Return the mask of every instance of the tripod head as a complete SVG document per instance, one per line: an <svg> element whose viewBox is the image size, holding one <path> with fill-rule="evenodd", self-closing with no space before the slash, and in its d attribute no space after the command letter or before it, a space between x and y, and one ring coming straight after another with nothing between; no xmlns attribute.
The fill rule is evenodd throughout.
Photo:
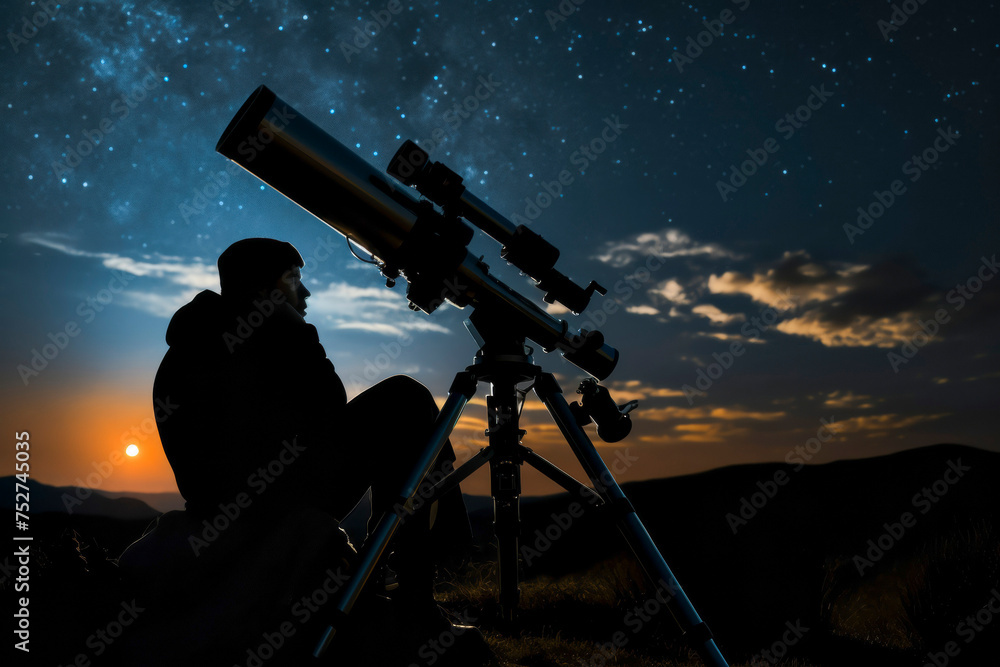
<svg viewBox="0 0 1000 667"><path fill-rule="evenodd" d="M548 303L560 302L577 314L583 311L594 293L606 291L593 281L584 289L553 268L560 252L532 231L512 223L465 190L460 177L439 163L428 163L427 154L408 141L390 163L390 172L404 178L402 182L378 173L369 164L263 86L258 87L240 108L219 140L215 149L372 254L391 288L400 275L406 279L410 309L431 313L447 300L454 305L488 311L491 320L504 322L521 336L535 341L547 352L558 350L568 361L601 380L614 371L619 355L599 331L571 331L568 323L553 316L491 274L487 265L466 249L475 232L465 221L470 221L504 245L502 256L536 280ZM426 198L417 197L407 181L413 183Z"/></svg>

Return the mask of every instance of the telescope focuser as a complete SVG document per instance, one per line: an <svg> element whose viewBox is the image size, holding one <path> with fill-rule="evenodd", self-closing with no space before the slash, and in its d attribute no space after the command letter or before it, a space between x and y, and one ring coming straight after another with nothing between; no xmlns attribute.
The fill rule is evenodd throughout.
<svg viewBox="0 0 1000 667"><path fill-rule="evenodd" d="M570 409L578 424L582 427L593 421L597 424L597 431L602 440L609 443L617 442L625 438L630 432L632 425L629 413L638 406L638 400L633 400L621 405L615 404L607 388L598 384L595 380L589 378L580 383L577 392L583 396L580 403L574 402L570 405Z"/></svg>

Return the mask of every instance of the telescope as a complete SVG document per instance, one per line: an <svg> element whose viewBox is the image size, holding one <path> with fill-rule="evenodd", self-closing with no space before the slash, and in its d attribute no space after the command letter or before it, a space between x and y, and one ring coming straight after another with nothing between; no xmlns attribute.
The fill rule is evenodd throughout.
<svg viewBox="0 0 1000 667"><path fill-rule="evenodd" d="M475 232L463 218L503 244L502 257L536 280L548 303L560 302L577 315L585 309L595 291L605 295L606 290L593 281L584 289L553 268L560 251L522 224L518 227L464 189L461 177L441 164L427 162L427 153L408 140L391 160L390 171L404 180L396 181L376 171L366 161L304 117L265 86L259 86L239 109L220 139L215 149L342 234L374 257L390 288L401 275L407 280L407 297L411 309L431 313L446 300L461 308L468 306L486 310L543 347L546 352L558 350L567 360L598 379L606 379L616 367L619 354L598 331L571 331L567 322L556 318L490 274L488 266L466 249ZM430 196L425 200L415 196L410 184Z"/></svg>
<svg viewBox="0 0 1000 667"><path fill-rule="evenodd" d="M576 496L594 500L594 506L612 519L653 586L664 595L672 615L708 666L728 667L706 623L699 616L583 428L594 419L600 437L612 443L628 436L635 401L617 407L606 388L589 379L580 384L581 403L568 404L555 377L535 364L524 341L531 338L547 352L558 350L566 360L602 381L615 369L619 354L598 331L576 331L491 275L488 266L466 249L475 233L469 222L503 245L501 257L533 279L547 303L560 303L578 315L595 293L607 294L595 281L582 288L555 268L560 252L534 231L513 224L467 190L458 174L436 161L412 141L405 142L389 163L387 178L262 85L244 103L221 136L216 149L368 252L392 288L400 275L406 279L409 307L430 314L446 301L473 309L467 325L480 346L474 364L457 373L419 458L400 489L396 507L382 515L360 551L353 576L338 594L334 621L319 640L312 655L319 659L335 639L338 629L387 553L392 539L403 520L457 487L464 479L486 464L490 464L501 618L506 624L515 621L519 602L520 468L525 462ZM526 432L519 427L521 384L529 380L592 483L588 487L520 443ZM424 484L479 383L490 382L492 392L487 399L489 445L429 489Z"/></svg>

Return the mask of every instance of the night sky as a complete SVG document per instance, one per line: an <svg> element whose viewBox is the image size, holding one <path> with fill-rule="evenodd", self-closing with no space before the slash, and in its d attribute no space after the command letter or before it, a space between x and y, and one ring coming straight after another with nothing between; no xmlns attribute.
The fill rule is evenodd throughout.
<svg viewBox="0 0 1000 667"><path fill-rule="evenodd" d="M82 483L110 490L170 491L176 488L155 434L151 388L170 315L202 289L219 289L215 259L235 239L262 235L291 241L306 259L309 314L350 395L395 372L417 376L443 401L453 375L471 362L477 346L461 324L470 311L447 307L429 315L407 311L403 283L389 291L376 269L353 258L340 235L213 151L219 136L246 97L261 83L382 171L404 139L413 139L464 177L469 190L517 222L526 222L563 251L557 267L583 285L595 279L610 290L580 317L550 307L574 327L597 324L622 357L608 384L619 401L639 399L632 437L601 452L630 463L621 480L681 474L742 462L858 458L948 441L997 449L998 388L998 254L997 10L996 3L847 2L767 5L756 0L685 2L546 2L317 2L7 3L3 11L2 130L6 156L0 243L3 431L30 431L33 477L53 485ZM523 413L527 445L577 473L555 427L532 396ZM453 438L462 459L484 446L484 385ZM472 246L501 278L540 304L541 291L501 261L496 243L479 233ZM558 357L537 352L535 360L559 376L569 399L584 374ZM462 485L467 492L486 492L489 478L482 472ZM526 492L552 491L526 472ZM127 444L139 445L138 457L120 459Z"/></svg>

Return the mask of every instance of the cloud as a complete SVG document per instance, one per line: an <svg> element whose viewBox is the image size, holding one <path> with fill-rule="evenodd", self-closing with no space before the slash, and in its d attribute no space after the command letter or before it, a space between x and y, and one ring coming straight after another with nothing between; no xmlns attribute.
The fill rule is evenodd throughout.
<svg viewBox="0 0 1000 667"><path fill-rule="evenodd" d="M206 289L219 287L218 271L214 263L208 264L197 258L190 260L175 256L167 256L156 253L140 255L140 260L115 253L87 251L72 247L67 243L57 240L62 235L26 233L20 236L22 241L45 247L70 256L100 259L102 264L108 269L122 271L138 277L166 278L171 283L187 287Z"/></svg>
<svg viewBox="0 0 1000 667"><path fill-rule="evenodd" d="M754 301L789 313L788 317L776 325L777 330L787 334L808 337L828 347L892 347L908 340L918 328L920 318L927 316L940 296L905 259L890 259L871 265L825 263L813 260L804 251L786 253L776 266L749 276L736 272L712 275L708 283L710 292L720 294L745 294Z"/></svg>
<svg viewBox="0 0 1000 667"><path fill-rule="evenodd" d="M742 427L736 427L722 423L691 423L687 424L677 424L673 429L680 433L678 440L688 442L710 443L715 442L725 442L734 438L743 437L749 434L749 429Z"/></svg>
<svg viewBox="0 0 1000 667"><path fill-rule="evenodd" d="M834 323L825 318L823 312L815 311L803 316L779 323L776 328L783 333L808 337L828 347L872 347L891 348L908 341L918 326L918 318L913 314L903 314L897 317L875 318L857 316L854 321L844 324Z"/></svg>
<svg viewBox="0 0 1000 667"><path fill-rule="evenodd" d="M680 397L685 395L682 390L647 385L639 379L624 381L615 381L607 385L610 390L615 401L619 403L635 400L644 401L653 398L665 398Z"/></svg>
<svg viewBox="0 0 1000 667"><path fill-rule="evenodd" d="M710 409L706 407L687 407L669 406L662 408L642 411L635 414L639 417L653 421L739 421L743 420L762 421L773 421L786 417L787 413L783 411L771 412L765 412L745 410L738 406L728 407L719 407Z"/></svg>
<svg viewBox="0 0 1000 667"><path fill-rule="evenodd" d="M670 406L652 410L643 410L633 413L637 420L649 420L655 422L669 422L665 433L658 428L656 433L639 437L641 441L664 444L677 441L706 443L726 441L747 436L752 430L748 422L775 422L789 416L783 411L769 412L746 410L738 406L709 408L705 407L687 407ZM616 399L624 392L615 392Z"/></svg>
<svg viewBox="0 0 1000 667"><path fill-rule="evenodd" d="M677 229L668 228L655 232L640 233L621 241L608 242L600 253L594 256L595 259L617 268L629 266L640 259L652 256L664 259L680 257L705 256L714 259L737 259L737 255L717 244L711 243L696 243L685 233Z"/></svg>
<svg viewBox="0 0 1000 667"><path fill-rule="evenodd" d="M893 413L888 414L860 416L837 422L838 426L838 433L866 432L869 437L883 435L888 431L904 429L916 424L939 419L948 415L950 413L924 414L904 416Z"/></svg>
<svg viewBox="0 0 1000 667"><path fill-rule="evenodd" d="M706 337L728 342L736 342L752 344L764 344L765 341L760 337L747 338L739 334L727 334L720 332L696 332L695 335L699 337Z"/></svg>
<svg viewBox="0 0 1000 667"><path fill-rule="evenodd" d="M22 241L51 249L69 256L98 259L107 268L136 276L163 280L166 284L160 289L141 291L131 287L120 295L119 304L142 311L158 317L169 318L203 289L220 289L217 267L201 260L155 254L135 258L114 253L89 251L75 248L60 235L23 234ZM428 316L410 311L403 294L381 287L364 287L336 281L313 293L308 302L308 317L335 329L362 331L381 336L402 337L411 332L451 333L448 328L430 320Z"/></svg>
<svg viewBox="0 0 1000 667"><path fill-rule="evenodd" d="M751 277L735 271L709 276L708 287L710 292L718 294L745 294L755 301L782 310L828 300L851 289L844 281L853 274L863 270L864 266L846 265L835 269L811 261L807 252L793 252L786 252L777 265L763 273L754 273Z"/></svg>
<svg viewBox="0 0 1000 667"><path fill-rule="evenodd" d="M742 313L734 314L725 313L715 306L710 304L702 304L691 309L691 312L706 318L710 320L712 326L724 326L738 322L745 321L746 317Z"/></svg>
<svg viewBox="0 0 1000 667"><path fill-rule="evenodd" d="M626 311L633 314L644 315L656 315L660 313L658 309L651 306L645 305L640 305L638 306L630 306L626 308Z"/></svg>
<svg viewBox="0 0 1000 667"><path fill-rule="evenodd" d="M190 259L156 253L143 254L136 258L109 252L98 252L79 249L70 244L64 235L50 233L46 234L26 233L19 238L23 242L44 247L72 257L99 259L101 264L109 270L118 271L134 276L166 280L166 290L154 291L139 291L131 286L118 297L118 302L123 306L137 309L159 317L169 318L179 308L192 299L197 292L204 289L219 289L218 271L214 263L207 263L199 258Z"/></svg>
<svg viewBox="0 0 1000 667"><path fill-rule="evenodd" d="M571 312L568 308L561 304L557 303L553 303L549 304L547 303L544 307L547 313L555 317L561 316Z"/></svg>
<svg viewBox="0 0 1000 667"><path fill-rule="evenodd" d="M129 289L117 297L121 305L148 313L154 316L169 319L179 309L191 301L201 290L193 289L170 295L159 293Z"/></svg>
<svg viewBox="0 0 1000 667"><path fill-rule="evenodd" d="M362 287L343 282L333 282L322 289L315 291L308 301L308 311L310 316L334 329L363 331L378 335L398 337L405 336L409 332L425 332L452 333L449 329L428 319L430 316L408 310L406 298L399 292L380 287Z"/></svg>
<svg viewBox="0 0 1000 667"><path fill-rule="evenodd" d="M676 279L670 279L649 290L650 294L656 295L676 304L689 304L693 300L687 296L684 289Z"/></svg>
<svg viewBox="0 0 1000 667"><path fill-rule="evenodd" d="M142 261L122 256L115 256L104 259L103 264L110 269L123 271L133 275L168 279L171 283L187 287L202 289L219 289L219 279L216 267L199 261L186 262L178 258L168 258L161 256L152 256L146 255Z"/></svg>
<svg viewBox="0 0 1000 667"><path fill-rule="evenodd" d="M738 420L772 421L786 417L785 411L773 412L748 411L735 408L720 407L711 410L710 416L715 419L720 419L729 421Z"/></svg>
<svg viewBox="0 0 1000 667"><path fill-rule="evenodd" d="M823 406L837 409L842 408L851 408L866 409L874 407L874 403L871 395L856 395L851 391L842 391L838 390L827 394Z"/></svg>

